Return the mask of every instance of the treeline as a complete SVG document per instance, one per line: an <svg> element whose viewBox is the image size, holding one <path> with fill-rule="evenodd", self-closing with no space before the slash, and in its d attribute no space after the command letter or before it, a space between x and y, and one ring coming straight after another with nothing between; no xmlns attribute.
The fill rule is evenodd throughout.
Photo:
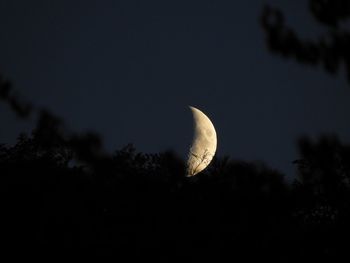
<svg viewBox="0 0 350 263"><path fill-rule="evenodd" d="M176 262L183 260L218 262L228 260L268 260L276 262L293 262L304 259L333 262L347 255L348 239L350 232L349 182L350 176L350 147L342 144L335 136L324 136L315 141L308 138L300 138L298 146L301 157L294 161L297 173L293 184L286 184L283 174L260 163L251 163L234 160L227 157L214 159L208 169L194 177L185 177L185 163L171 151L157 154L146 154L136 151L133 145L128 145L111 156L104 153L98 136L94 134L76 135L65 132L60 121L46 111L42 111L36 129L29 135L21 134L14 146L0 145L0 186L3 224L2 238L7 247L17 252L27 251L35 255L46 255L50 257L57 255L78 254L121 259L126 257L133 261L155 259L165 262Z"/></svg>

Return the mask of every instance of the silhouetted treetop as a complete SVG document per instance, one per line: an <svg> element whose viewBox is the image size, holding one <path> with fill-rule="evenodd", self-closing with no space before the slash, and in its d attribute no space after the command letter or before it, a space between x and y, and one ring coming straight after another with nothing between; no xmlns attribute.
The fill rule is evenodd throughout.
<svg viewBox="0 0 350 263"><path fill-rule="evenodd" d="M17 253L27 249L33 253L50 256L58 254L70 255L70 250L89 249L89 253L101 257L108 255L120 261L125 257L138 262L150 258L158 258L163 262L178 262L186 258L204 262L218 262L218 255L231 260L266 260L278 262L296 262L303 259L333 262L341 256L347 256L347 243L341 241L350 235L350 146L344 144L335 136L324 136L314 141L307 137L299 138L298 147L300 156L295 162L299 174L293 185L287 185L283 174L261 162L250 162L215 156L208 168L192 178L186 177L186 164L173 150L152 154L139 152L131 143L111 154L106 153L99 135L91 132L81 133L71 132L65 125L63 120L47 110L34 108L38 118L36 126L31 134L20 134L15 145L0 144L0 196L3 203L1 207L4 231L0 234L5 243ZM9 83L0 78L0 96L19 116L26 117L11 101L16 101Z"/></svg>
<svg viewBox="0 0 350 263"><path fill-rule="evenodd" d="M298 166L299 173L297 180L304 185L312 185L318 189L314 189L318 194L333 193L338 193L343 188L349 186L350 178L350 171L349 167L350 159L350 146L341 144L339 140L336 136L332 135L333 136L322 136L315 142L306 137L300 138L298 143L301 159L294 161Z"/></svg>
<svg viewBox="0 0 350 263"><path fill-rule="evenodd" d="M264 7L260 21L263 29L266 35L266 39L269 50L275 53L280 54L287 58L295 58L299 63L311 65L321 65L328 73L333 74L338 72L342 63L344 64L348 80L350 82L350 35L349 30L339 26L339 24L349 18L350 12L350 6L349 1L343 0L325 1L327 0L310 0L309 4L312 15L323 25L328 27L328 33L315 40L303 40L298 36L297 31L287 26L283 14L279 9L268 6Z"/></svg>
<svg viewBox="0 0 350 263"><path fill-rule="evenodd" d="M18 117L23 118L28 118L31 113L33 109L33 106L29 103L22 101L17 94L13 90L11 82L7 80L1 75L0 76L0 100L2 100L9 104L12 110L16 113Z"/></svg>
<svg viewBox="0 0 350 263"><path fill-rule="evenodd" d="M347 0L309 0L309 7L312 14L317 20L323 24L334 28L338 28L340 23L349 18L350 14L350 2Z"/></svg>

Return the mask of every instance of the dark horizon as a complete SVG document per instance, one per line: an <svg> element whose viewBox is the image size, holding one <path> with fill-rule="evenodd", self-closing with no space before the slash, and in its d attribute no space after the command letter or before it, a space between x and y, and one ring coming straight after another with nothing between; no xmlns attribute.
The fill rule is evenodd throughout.
<svg viewBox="0 0 350 263"><path fill-rule="evenodd" d="M136 260L157 259L168 262L176 262L187 259L205 262L225 262L229 260L268 260L272 262L294 262L307 259L323 262L342 262L347 256L347 238L350 232L349 222L350 216L350 145L344 145L333 137L324 137L315 142L306 137L299 141L298 148L301 154L294 164L299 173L296 181L289 185L285 180L284 175L266 165L223 158L215 158L207 169L192 177L185 177L185 163L172 151L149 154L140 152L131 145L115 152L110 156L103 154L99 137L95 134L76 134L65 131L60 120L47 111L39 111L39 120L34 131L30 136L22 135L14 146L0 145L0 171L3 227L2 236L4 253L16 258L21 257L51 258L73 256Z"/></svg>
<svg viewBox="0 0 350 263"><path fill-rule="evenodd" d="M182 262L187 259L193 262L345 262L348 257L348 239L350 232L350 129L349 121L350 100L350 3L345 0L311 0L298 2L270 0L266 3L258 0L238 4L231 1L100 1L34 1L15 0L0 2L0 157L1 239L3 256L50 259L59 257L70 258L74 256L136 262ZM198 137L190 152L191 159L186 159L194 131ZM206 114L192 109L194 122L187 105L195 106ZM215 151L216 138L217 133L217 151L209 165L203 170Z"/></svg>
<svg viewBox="0 0 350 263"><path fill-rule="evenodd" d="M119 149L131 142L142 152L155 153L171 149L185 160L192 137L192 120L187 105L193 105L204 111L212 120L218 132L218 158L228 155L237 160L253 161L260 160L286 174L289 180L293 180L295 171L294 161L298 156L296 142L300 136L308 136L315 139L324 134L336 134L344 144L350 142L350 129L348 121L350 90L344 74L339 74L334 77L327 75L321 67L306 67L274 55L268 49L265 33L260 21L264 6L263 1L236 4L231 2L194 1L173 3L133 1L104 1L101 5L89 0L82 3L66 1L51 3L40 1L30 2L17 0L0 2L0 28L3 36L0 45L0 69L2 74L13 83L14 88L24 100L47 109L64 120L70 130L77 132L94 131L100 134L108 153ZM285 14L287 24L299 32L302 39L315 40L324 30L310 14L307 2L268 1L269 5L280 7ZM17 121L7 107L0 103L0 118L8 124L0 130L0 142L13 144L21 131L31 132L35 125L35 120Z"/></svg>

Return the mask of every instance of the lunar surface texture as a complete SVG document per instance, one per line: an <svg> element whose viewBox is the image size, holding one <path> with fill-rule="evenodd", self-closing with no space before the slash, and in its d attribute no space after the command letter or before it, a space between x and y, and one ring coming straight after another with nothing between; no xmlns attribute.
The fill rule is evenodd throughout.
<svg viewBox="0 0 350 263"><path fill-rule="evenodd" d="M197 174L206 168L210 163L212 159L215 154L217 146L217 138L216 131L213 124L209 118L201 111L195 107L189 106L191 110L193 115L194 127L194 132L192 144L190 148L187 164L187 176L193 176Z"/></svg>

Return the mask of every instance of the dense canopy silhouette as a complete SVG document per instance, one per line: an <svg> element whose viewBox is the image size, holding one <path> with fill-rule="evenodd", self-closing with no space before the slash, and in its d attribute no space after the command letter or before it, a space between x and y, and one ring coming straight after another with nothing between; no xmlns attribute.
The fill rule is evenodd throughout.
<svg viewBox="0 0 350 263"><path fill-rule="evenodd" d="M151 154L141 152L131 143L109 155L104 149L102 140L98 134L90 132L76 133L67 128L64 121L48 110L40 108L21 99L15 91L10 81L0 75L0 100L8 105L19 119L26 119L35 114L37 121L35 129L29 134L21 134L14 145L0 144L0 191L2 203L2 230L3 250L13 254L27 257L31 254L52 257L59 255L67 256L74 254L112 258L122 261L125 257L130 261L158 260L162 262L177 262L187 260L206 262L264 260L276 262L294 262L302 260L326 262L335 262L347 256L347 241L350 234L350 145L343 144L336 135L331 134L320 136L316 139L301 137L298 141L299 156L295 157L296 176L292 183L287 183L284 174L261 162L250 162L233 159L228 156L220 157L215 156L207 168L194 177L186 177L186 164L175 152L169 151ZM315 65L320 64L330 73L336 73L343 61L349 76L349 33L340 26L350 13L348 1L331 1L309 0L311 13L321 24L329 29L329 34L313 42L301 40L295 31L285 26L282 13L275 8L267 7L263 10L261 21L270 50L286 57L295 57L300 63Z"/></svg>
<svg viewBox="0 0 350 263"><path fill-rule="evenodd" d="M62 120L46 110L38 109L31 112L38 114L38 123L31 134L21 134L15 145L0 145L0 169L1 193L4 204L3 216L5 229L3 237L10 248L16 250L26 249L35 254L59 252L65 254L80 253L82 248L90 248L88 253L102 257L106 256L118 259L125 257L135 260L157 257L162 260L174 262L185 258L207 262L228 258L233 259L268 259L272 261L294 262L301 259L324 260L334 260L345 254L347 244L342 242L350 232L349 224L350 214L349 164L350 146L344 145L334 136L322 136L316 142L305 136L299 140L300 157L294 161L297 169L297 176L293 184L286 184L284 175L263 163L234 160L229 157L215 157L209 167L195 177L187 178L184 161L171 151L154 154L139 153L131 143L109 155L105 152L100 137L94 133L79 134L69 131ZM1 88L2 99L9 102L14 111L22 118L27 116L17 112L21 105L13 107L12 101L17 99L6 93L7 84Z"/></svg>

